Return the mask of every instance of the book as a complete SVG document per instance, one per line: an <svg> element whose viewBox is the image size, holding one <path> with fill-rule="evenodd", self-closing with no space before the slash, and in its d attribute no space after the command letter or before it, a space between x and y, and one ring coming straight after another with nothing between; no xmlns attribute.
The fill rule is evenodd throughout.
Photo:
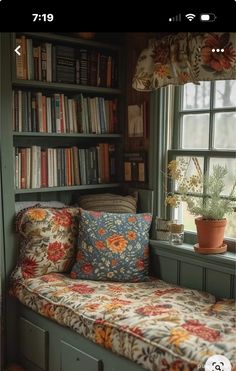
<svg viewBox="0 0 236 371"><path fill-rule="evenodd" d="M128 182L145 182L147 181L146 170L146 153L144 152L137 152L133 153L126 153L124 156L124 180Z"/></svg>

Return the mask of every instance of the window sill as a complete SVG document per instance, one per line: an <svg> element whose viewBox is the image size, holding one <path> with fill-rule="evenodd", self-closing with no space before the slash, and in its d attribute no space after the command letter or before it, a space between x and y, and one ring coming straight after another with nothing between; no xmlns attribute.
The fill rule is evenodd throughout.
<svg viewBox="0 0 236 371"><path fill-rule="evenodd" d="M191 261L192 263L196 262L196 264L207 267L212 267L214 266L219 268L219 266L227 269L229 274L235 274L236 260L236 254L231 252L227 252L222 254L215 254L207 255L199 254L194 251L193 245L188 244L184 244L176 246L170 244L169 242L150 239L151 252L155 254L165 256L170 258L174 256L179 258L179 260L185 261Z"/></svg>

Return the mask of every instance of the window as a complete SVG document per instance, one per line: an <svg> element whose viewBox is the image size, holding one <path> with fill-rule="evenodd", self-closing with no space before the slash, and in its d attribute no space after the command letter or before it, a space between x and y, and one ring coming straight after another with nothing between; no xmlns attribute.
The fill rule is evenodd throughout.
<svg viewBox="0 0 236 371"><path fill-rule="evenodd" d="M199 85L189 84L176 88L175 97L175 113L172 140L172 149L168 151L168 161L181 156L186 158L189 162L189 171L197 171L199 174L207 172L211 174L214 164L226 165L228 169L228 173L225 186L225 192L232 188L233 181L236 177L236 80L226 80L228 81L202 82ZM183 202L180 207L175 210L173 217L184 223L186 231L195 232L196 230L193 216L188 211L186 206ZM226 238L233 239L236 235L236 220L235 213L227 216L228 223L225 233Z"/></svg>

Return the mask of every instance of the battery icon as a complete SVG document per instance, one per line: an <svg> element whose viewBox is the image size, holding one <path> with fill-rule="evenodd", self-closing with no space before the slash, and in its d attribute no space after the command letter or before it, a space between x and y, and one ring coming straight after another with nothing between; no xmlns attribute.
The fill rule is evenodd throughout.
<svg viewBox="0 0 236 371"><path fill-rule="evenodd" d="M211 22L215 21L216 17L214 13L204 13L200 15L200 21L205 22Z"/></svg>

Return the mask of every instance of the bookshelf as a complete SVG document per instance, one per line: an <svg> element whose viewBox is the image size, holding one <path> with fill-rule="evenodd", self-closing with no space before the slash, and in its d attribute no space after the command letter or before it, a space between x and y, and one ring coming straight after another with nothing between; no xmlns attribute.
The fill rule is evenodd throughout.
<svg viewBox="0 0 236 371"><path fill-rule="evenodd" d="M123 141L123 124L121 47L99 42L62 35L47 33L25 33L11 34L11 45L21 45L22 55L13 57L12 70L13 110L13 148L15 148L14 165L15 200L28 200L30 193L32 198L45 199L45 194L50 193L51 197L63 199L57 193L66 191L65 199L68 203L68 191L88 191L118 188L122 181L122 166L121 162ZM45 171L47 180L53 172L53 182L39 180L34 180L35 173L34 168L39 172L39 179ZM80 170L76 169L73 151L77 146L80 158L76 159ZM47 157L47 161L45 167L42 161L43 152ZM26 172L31 172L29 178L25 185ZM75 181L75 174L77 170L79 180ZM66 172L69 167L69 175L59 172ZM52 162L48 157L53 156ZM34 154L35 147L38 154Z"/></svg>
<svg viewBox="0 0 236 371"><path fill-rule="evenodd" d="M1 59L0 57L1 79L0 104L0 155L2 174L3 224L4 246L5 244L4 261L3 295L7 289L7 278L15 263L17 252L13 225L15 214L15 201L45 201L56 200L70 204L77 200L79 193L111 191L118 192L123 182L123 167L124 99L124 72L122 51L123 47L91 40L86 40L64 35L49 33L26 33L2 33L0 37ZM99 180L97 175L91 184L81 184L75 184L75 175L73 181L63 183L57 182L57 185L45 186L36 182L32 188L32 178L28 179L28 186L16 186L16 154L25 148L29 150L37 146L39 154L49 148L56 153L54 165L58 166L57 155L56 151L76 147L83 150L93 149L94 163L98 164L97 151L98 146L108 148L108 154L111 147L113 162L112 169L113 173L111 177L111 160L106 160L106 165L109 169L109 176ZM13 52L17 45L15 40L23 38L33 40L27 43L33 54L35 48L39 48L44 44L51 44L50 50L54 50L54 57L51 54L51 63L56 55L56 51L60 50L60 46L75 50L75 60L72 64L76 67L76 57L80 61L77 52L80 48L89 52L96 51L97 56L103 55L103 62L112 59L112 65L116 70L113 84L111 72L107 79L109 80L107 85L98 81L94 84L76 81L70 69L69 77L73 82L58 82L57 78L51 76L51 81L39 81L32 73L32 62L35 69L33 57L29 58L25 68L31 67L31 81L26 78L19 78L19 69L16 74L17 55ZM110 102L117 102L116 111L117 121L115 129L104 128L98 123L95 130L91 123L87 131L76 126L70 133L70 124L65 125L66 129L50 128L36 125L33 132L31 126L21 127L15 117L21 117L20 125L28 123L29 117L28 107L32 105L32 96L36 102L37 93L52 105L54 95L59 95L64 107L68 104L68 100L72 101L72 106L77 104L77 97L82 97L91 101L93 98L96 104L92 114L100 117L102 110L104 118L109 121L107 114ZM6 303L5 310L8 314L6 332L7 344L11 344L7 349L8 359L15 360L17 350L11 339L17 327L15 312L15 302L6 295ZM41 158L35 161L35 169L41 167ZM72 165L70 173L76 172ZM74 121L78 120L74 111ZM29 156L32 164L32 152ZM55 75L55 70L48 74ZM17 97L20 90L21 98ZM21 171L18 162L18 172ZM22 104L22 96L25 103ZM71 112L66 114L72 116ZM72 109L67 107L67 111ZM54 120L51 116L50 121Z"/></svg>

